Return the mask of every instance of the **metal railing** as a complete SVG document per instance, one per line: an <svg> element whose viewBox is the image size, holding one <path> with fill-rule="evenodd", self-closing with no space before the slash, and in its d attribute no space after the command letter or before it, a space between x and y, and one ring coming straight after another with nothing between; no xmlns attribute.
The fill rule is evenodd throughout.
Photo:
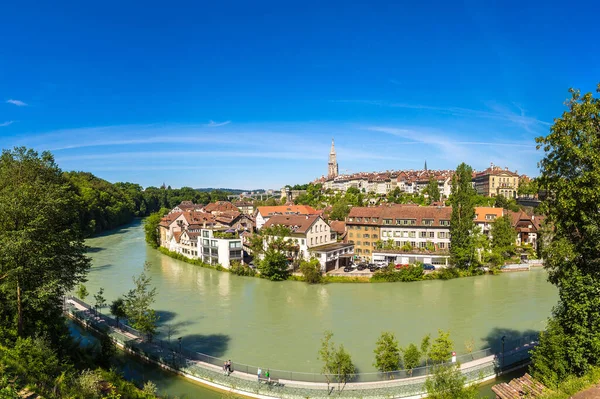
<svg viewBox="0 0 600 399"><path fill-rule="evenodd" d="M65 305L65 312L89 325L99 332L107 334L130 350L176 369L185 369L188 373L205 379L207 365L217 366L209 369L212 373L221 371L226 359L216 357L186 349L178 340L168 341L155 338L146 341L144 334L121 322L117 323L111 316L97 314L88 304L74 297L68 297L67 300L78 304L87 310L78 310L73 306ZM457 356L457 362L462 364L492 356L490 360L463 370L476 369L480 370L491 367L495 370L505 369L512 365L524 362L530 357L529 352L537 343L537 335L533 335L504 342L504 352L496 353L490 348ZM400 370L389 372L356 373L350 382L376 382L387 383L402 380L412 383L420 379L422 384L431 371L432 365L406 370ZM338 380L338 376L334 374L326 375L319 373L302 372L274 369L268 369L272 379L285 380L295 382L320 383L334 382ZM259 367L238 362L232 362L232 370L256 377ZM268 368L262 367L263 374Z"/></svg>

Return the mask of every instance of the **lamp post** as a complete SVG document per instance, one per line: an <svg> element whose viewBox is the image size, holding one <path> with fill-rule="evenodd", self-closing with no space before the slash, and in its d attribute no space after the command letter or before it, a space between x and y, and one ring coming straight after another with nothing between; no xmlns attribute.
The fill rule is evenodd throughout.
<svg viewBox="0 0 600 399"><path fill-rule="evenodd" d="M501 340L502 342L502 368L504 368L505 356L504 350L505 346L505 340L506 336L502 336Z"/></svg>
<svg viewBox="0 0 600 399"><path fill-rule="evenodd" d="M179 337L178 339L179 345L179 349L180 363L182 363L182 337Z"/></svg>

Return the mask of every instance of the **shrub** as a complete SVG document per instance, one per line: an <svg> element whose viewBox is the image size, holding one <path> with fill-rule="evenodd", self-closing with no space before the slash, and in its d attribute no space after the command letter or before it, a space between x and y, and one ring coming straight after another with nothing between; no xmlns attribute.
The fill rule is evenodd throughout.
<svg viewBox="0 0 600 399"><path fill-rule="evenodd" d="M236 261L232 261L230 265L230 269L229 267L230 272L236 275L243 276L254 276L256 275L256 271L252 268L247 265L241 263Z"/></svg>
<svg viewBox="0 0 600 399"><path fill-rule="evenodd" d="M304 261L304 260L300 262L300 270L303 275L306 282L312 284L321 283L323 279L321 271L321 265L318 259L313 258L309 261Z"/></svg>
<svg viewBox="0 0 600 399"><path fill-rule="evenodd" d="M396 270L393 264L392 264L375 272L371 278L371 281L378 282L397 282L399 281L404 282L417 281L422 280L424 275L422 267L418 265L414 265L406 267Z"/></svg>

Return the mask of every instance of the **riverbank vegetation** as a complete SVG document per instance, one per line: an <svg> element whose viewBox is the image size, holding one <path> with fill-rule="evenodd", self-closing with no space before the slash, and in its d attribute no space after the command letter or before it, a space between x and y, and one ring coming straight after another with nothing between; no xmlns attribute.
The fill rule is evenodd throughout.
<svg viewBox="0 0 600 399"><path fill-rule="evenodd" d="M115 373L98 367L106 362L111 350L87 351L71 338L62 311L62 297L85 281L91 262L85 255L84 230L81 225L80 200L69 179L57 166L51 154L47 152L40 154L22 147L10 151L5 149L0 157L0 266L0 389L4 398L18 398L17 393L24 389L47 398L145 398L154 397L136 389ZM98 307L103 305L102 292L98 292L95 297Z"/></svg>

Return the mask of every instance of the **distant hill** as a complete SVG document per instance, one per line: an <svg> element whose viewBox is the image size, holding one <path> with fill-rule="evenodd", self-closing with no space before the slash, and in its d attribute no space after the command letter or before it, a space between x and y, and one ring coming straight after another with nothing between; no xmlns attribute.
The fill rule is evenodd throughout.
<svg viewBox="0 0 600 399"><path fill-rule="evenodd" d="M265 192L265 190L263 189L251 190L240 189L222 188L197 188L196 190L200 192L204 192L221 191L230 193L233 195L237 195L246 192Z"/></svg>

